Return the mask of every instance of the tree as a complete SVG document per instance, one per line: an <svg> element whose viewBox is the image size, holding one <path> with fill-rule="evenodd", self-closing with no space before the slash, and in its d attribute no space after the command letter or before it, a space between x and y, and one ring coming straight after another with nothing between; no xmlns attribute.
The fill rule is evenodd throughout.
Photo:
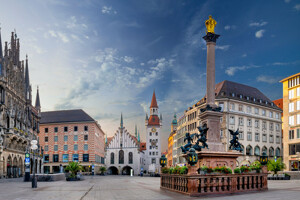
<svg viewBox="0 0 300 200"><path fill-rule="evenodd" d="M107 171L106 167L102 166L101 165L100 170L101 175L105 175L103 174Z"/></svg>
<svg viewBox="0 0 300 200"><path fill-rule="evenodd" d="M269 160L267 165L268 171L271 171L275 173L273 174L277 174L278 171L281 171L286 168L285 164L282 161L280 157L279 159L275 160L277 161L273 160L275 159Z"/></svg>
<svg viewBox="0 0 300 200"><path fill-rule="evenodd" d="M71 173L69 177L71 178L75 178L78 171L82 170L83 172L83 167L77 162L68 162L70 163L66 166L65 170L70 171L68 172L72 172Z"/></svg>

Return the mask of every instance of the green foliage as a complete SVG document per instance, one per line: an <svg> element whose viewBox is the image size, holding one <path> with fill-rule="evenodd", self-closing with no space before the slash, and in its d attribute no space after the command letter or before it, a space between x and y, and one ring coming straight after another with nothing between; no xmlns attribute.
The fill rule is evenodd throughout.
<svg viewBox="0 0 300 200"><path fill-rule="evenodd" d="M285 177L290 177L290 175L286 173L284 173Z"/></svg>
<svg viewBox="0 0 300 200"><path fill-rule="evenodd" d="M240 169L242 173L246 173L250 171L251 170L250 167L246 166L241 166Z"/></svg>
<svg viewBox="0 0 300 200"><path fill-rule="evenodd" d="M214 170L216 172L222 172L222 167L215 167Z"/></svg>
<svg viewBox="0 0 300 200"><path fill-rule="evenodd" d="M169 172L169 168L165 167L162 168L162 173L164 174L168 174Z"/></svg>
<svg viewBox="0 0 300 200"><path fill-rule="evenodd" d="M235 175L236 174L242 173L241 172L240 168L235 168L234 171Z"/></svg>
<svg viewBox="0 0 300 200"><path fill-rule="evenodd" d="M81 171L79 170L83 171L83 167L78 163L80 162L68 162L70 163L66 166L65 170L70 172L71 173L69 177L71 178L75 178L78 171Z"/></svg>
<svg viewBox="0 0 300 200"><path fill-rule="evenodd" d="M180 172L181 167L177 166L176 166L173 171L173 174L179 174Z"/></svg>
<svg viewBox="0 0 300 200"><path fill-rule="evenodd" d="M103 174L107 171L106 167L102 166L101 166L99 170L101 174Z"/></svg>
<svg viewBox="0 0 300 200"><path fill-rule="evenodd" d="M207 166L203 166L199 169L202 171L207 172L208 168Z"/></svg>
<svg viewBox="0 0 300 200"><path fill-rule="evenodd" d="M277 174L278 171L283 171L281 170L285 169L285 165L282 161L281 158L279 158L275 161L274 159L270 160L269 160L267 165L268 171L272 171L275 174Z"/></svg>
<svg viewBox="0 0 300 200"><path fill-rule="evenodd" d="M169 169L169 174L174 174L174 169L175 168L171 167Z"/></svg>
<svg viewBox="0 0 300 200"><path fill-rule="evenodd" d="M231 168L224 166L222 167L220 167L220 171L223 173L228 174L232 174L232 172Z"/></svg>
<svg viewBox="0 0 300 200"><path fill-rule="evenodd" d="M184 167L181 167L180 172L180 174L187 174L188 172L188 168L186 166L182 166Z"/></svg>
<svg viewBox="0 0 300 200"><path fill-rule="evenodd" d="M250 165L251 170L256 170L257 173L260 173L261 169L261 163L258 161L254 161L251 165L251 167Z"/></svg>

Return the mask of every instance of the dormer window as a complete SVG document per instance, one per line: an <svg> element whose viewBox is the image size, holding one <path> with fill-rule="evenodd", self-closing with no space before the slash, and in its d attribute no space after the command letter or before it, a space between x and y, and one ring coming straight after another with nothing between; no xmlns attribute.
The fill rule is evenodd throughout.
<svg viewBox="0 0 300 200"><path fill-rule="evenodd" d="M257 99L253 98L253 101L256 102L256 100Z"/></svg>
<svg viewBox="0 0 300 200"><path fill-rule="evenodd" d="M246 98L248 101L250 99L248 95Z"/></svg>
<svg viewBox="0 0 300 200"><path fill-rule="evenodd" d="M241 100L243 96L241 95L239 95L239 96Z"/></svg>
<svg viewBox="0 0 300 200"><path fill-rule="evenodd" d="M259 100L260 103L262 103L262 100Z"/></svg>
<svg viewBox="0 0 300 200"><path fill-rule="evenodd" d="M232 93L232 97L235 97L235 93Z"/></svg>
<svg viewBox="0 0 300 200"><path fill-rule="evenodd" d="M266 100L265 104L267 105L268 103Z"/></svg>
<svg viewBox="0 0 300 200"><path fill-rule="evenodd" d="M274 106L274 103L272 101L271 106Z"/></svg>

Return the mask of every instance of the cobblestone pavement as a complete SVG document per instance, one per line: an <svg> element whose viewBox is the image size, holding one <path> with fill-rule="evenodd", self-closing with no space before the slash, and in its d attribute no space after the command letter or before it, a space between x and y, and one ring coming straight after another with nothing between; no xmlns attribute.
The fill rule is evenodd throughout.
<svg viewBox="0 0 300 200"><path fill-rule="evenodd" d="M50 182L38 182L38 188L34 189L31 188L31 183L27 182L22 182L22 178L16 179L0 179L0 200L27 200L40 199L45 200L49 199L58 200L91 200L95 199L108 200L155 200L176 199L180 200L191 199L225 199L229 200L242 199L257 199L261 200L266 199L300 199L300 180L282 181L269 181L269 190L265 192L251 193L247 193L235 195L229 195L216 197L194 198L184 195L160 189L160 179L152 177L139 177L117 176L96 176L92 177L85 177L85 180L77 182L68 182L64 181Z"/></svg>

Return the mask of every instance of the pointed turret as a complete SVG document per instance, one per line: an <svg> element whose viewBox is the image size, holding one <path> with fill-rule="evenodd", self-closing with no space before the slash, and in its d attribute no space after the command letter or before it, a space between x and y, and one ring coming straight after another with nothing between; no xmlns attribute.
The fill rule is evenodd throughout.
<svg viewBox="0 0 300 200"><path fill-rule="evenodd" d="M138 130L138 136L137 139L139 143L140 141L140 135Z"/></svg>
<svg viewBox="0 0 300 200"><path fill-rule="evenodd" d="M3 57L2 45L1 34L1 26L0 29L0 63L2 61Z"/></svg>
<svg viewBox="0 0 300 200"><path fill-rule="evenodd" d="M137 139L137 125L135 125L135 136Z"/></svg>
<svg viewBox="0 0 300 200"><path fill-rule="evenodd" d="M106 145L107 143L107 136L106 134L105 143Z"/></svg>
<svg viewBox="0 0 300 200"><path fill-rule="evenodd" d="M26 100L29 100L30 98L30 89L29 74L28 61L28 57L26 54L25 69L25 96Z"/></svg>
<svg viewBox="0 0 300 200"><path fill-rule="evenodd" d="M40 114L41 109L40 102L39 92L39 88L37 85L37 92L36 96L35 107L38 111Z"/></svg>
<svg viewBox="0 0 300 200"><path fill-rule="evenodd" d="M121 114L120 127L121 128L123 128L123 117L121 112Z"/></svg>
<svg viewBox="0 0 300 200"><path fill-rule="evenodd" d="M151 103L150 108L158 108L157 102L156 99L155 91L154 89Z"/></svg>

